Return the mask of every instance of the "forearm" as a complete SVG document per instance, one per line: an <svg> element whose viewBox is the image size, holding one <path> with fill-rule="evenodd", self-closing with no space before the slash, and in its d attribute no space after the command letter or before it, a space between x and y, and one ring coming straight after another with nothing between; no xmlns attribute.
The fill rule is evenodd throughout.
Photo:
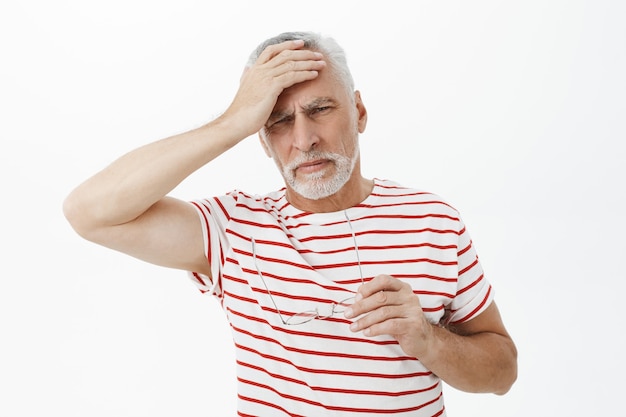
<svg viewBox="0 0 626 417"><path fill-rule="evenodd" d="M503 324L496 303L492 302L486 309L470 320L444 328L430 323L424 314L419 299L414 293L410 285L389 275L381 274L361 286L358 291L353 305L344 312L347 318L359 317L350 327L353 332L363 331L365 336L392 335L408 355L418 358L426 367L447 383L461 390L472 392L488 392L503 394L509 390L517 375L517 354L515 346Z"/></svg>
<svg viewBox="0 0 626 417"><path fill-rule="evenodd" d="M429 369L447 383L455 388L469 392L488 392L498 394L503 394L507 392L517 377L517 353L514 343L508 336L490 332L485 332L468 335L456 334L448 329L435 326L431 326L431 342L425 354L419 356L420 361Z"/></svg>
<svg viewBox="0 0 626 417"><path fill-rule="evenodd" d="M86 232L90 229L118 225L133 220L166 195L192 173L243 139L237 136L223 118L215 121L197 129L146 145L126 154L80 185L68 196L64 204L65 214L78 232Z"/></svg>
<svg viewBox="0 0 626 417"><path fill-rule="evenodd" d="M266 48L254 65L246 70L242 76L239 89L232 103L221 117L201 128L147 145L125 155L81 185L69 195L64 204L65 215L77 231L83 235L90 230L124 224L137 218L173 189L189 175L240 141L260 130L269 117L278 97L284 89L299 83L316 78L319 70L326 66L321 54L303 49L304 41L289 41Z"/></svg>

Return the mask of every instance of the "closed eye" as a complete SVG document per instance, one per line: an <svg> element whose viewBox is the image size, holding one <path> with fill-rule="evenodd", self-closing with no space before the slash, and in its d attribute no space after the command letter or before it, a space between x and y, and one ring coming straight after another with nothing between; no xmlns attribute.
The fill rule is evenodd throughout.
<svg viewBox="0 0 626 417"><path fill-rule="evenodd" d="M332 106L321 106L313 108L309 111L309 115L313 116L316 115L325 113L332 109Z"/></svg>
<svg viewBox="0 0 626 417"><path fill-rule="evenodd" d="M285 116L278 118L267 124L266 129L270 130L279 126L282 124L285 124L291 122L295 118L291 115L285 115Z"/></svg>
<svg viewBox="0 0 626 417"><path fill-rule="evenodd" d="M332 98L328 97L318 97L306 105L302 107L302 111L308 116L311 117L317 115L324 114L334 109L337 105L336 101Z"/></svg>
<svg viewBox="0 0 626 417"><path fill-rule="evenodd" d="M313 113L320 113L330 109L332 107L328 106L321 106L315 109L314 109Z"/></svg>

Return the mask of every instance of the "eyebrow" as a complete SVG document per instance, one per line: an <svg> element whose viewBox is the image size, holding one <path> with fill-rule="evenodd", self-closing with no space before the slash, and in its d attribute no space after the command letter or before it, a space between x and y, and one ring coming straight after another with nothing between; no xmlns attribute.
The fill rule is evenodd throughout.
<svg viewBox="0 0 626 417"><path fill-rule="evenodd" d="M327 97L319 97L314 99L314 100L302 107L302 111L309 112L321 106L331 104L336 104L336 102L333 98Z"/></svg>
<svg viewBox="0 0 626 417"><path fill-rule="evenodd" d="M308 113L323 105L336 104L336 100L330 97L317 97L310 102L301 107L303 112ZM285 118L293 116L293 112L284 110L279 110L271 113L267 121L268 123Z"/></svg>

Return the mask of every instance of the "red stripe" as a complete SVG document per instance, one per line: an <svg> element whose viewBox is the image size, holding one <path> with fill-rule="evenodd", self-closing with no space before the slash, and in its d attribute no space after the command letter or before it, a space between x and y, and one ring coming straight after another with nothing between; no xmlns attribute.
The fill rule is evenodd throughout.
<svg viewBox="0 0 626 417"><path fill-rule="evenodd" d="M418 243L414 244L408 244L388 245L386 244L378 246L366 245L358 246L359 251L378 251L382 249L388 250L393 249L413 249L425 247L442 250L447 250L456 249L456 245L439 245L428 243ZM323 251L319 250L299 249L297 253L304 254L314 253L317 254L331 254L355 251L354 246L351 246L339 249ZM261 240L257 240L256 242L270 244L269 242L265 242ZM277 246L291 247L289 245L283 244Z"/></svg>
<svg viewBox="0 0 626 417"><path fill-rule="evenodd" d="M283 393L270 386L253 381L240 378L238 378L239 382L250 385L273 392L281 397L291 400L323 408L327 410L343 412L361 413L384 414L406 413L407 412L416 411L436 402L441 398L441 393L434 399L425 403L410 407L394 409L371 409L367 408L345 407L327 405L316 401Z"/></svg>
<svg viewBox="0 0 626 417"><path fill-rule="evenodd" d="M424 229L413 229L391 230L378 230L376 229L359 232L355 232L355 236L361 236L374 234L379 235L392 235L411 234L426 233L428 232L440 234L451 234L458 235L457 230L445 229L422 228ZM345 238L351 238L353 234L342 234L338 235L326 235L305 237L298 240L304 242L319 240L331 240Z"/></svg>
<svg viewBox="0 0 626 417"><path fill-rule="evenodd" d="M279 410L288 415L291 417L306 417L304 416L290 413L285 409L273 403L269 403L269 402L258 399L253 398L244 396L240 394L239 393L238 397L240 400L259 404L272 408ZM247 416L249 415L245 414L237 413L243 416ZM257 417L255 416L250 416L253 417Z"/></svg>
<svg viewBox="0 0 626 417"><path fill-rule="evenodd" d="M286 298L290 300L306 301L323 304L329 304L338 303L339 300L334 300L327 298L323 298L315 297L304 295L296 295L289 293L285 293L278 291L272 290L271 293L273 297L279 297ZM269 296L267 289L255 288L251 288L253 292L264 294ZM346 296L341 299L344 300L352 296Z"/></svg>
<svg viewBox="0 0 626 417"><path fill-rule="evenodd" d="M372 250L377 251L383 249L412 249L425 247L443 250L450 249L456 249L457 245L439 245L425 242L424 243L406 244L373 246L369 245L359 246L359 251L367 251ZM354 251L354 246L346 246L348 247L333 250L321 251L317 250L315 251L308 249L298 249L297 252L301 254L307 254L311 253L320 254L331 254ZM261 244L271 246L281 247L293 250L293 246L287 243L254 238L255 242L260 245ZM226 233L247 241L251 243L251 238L240 234L231 229L227 229ZM350 238L352 234L346 234L339 237ZM287 234L286 238L293 238L293 234Z"/></svg>
<svg viewBox="0 0 626 417"><path fill-rule="evenodd" d="M454 323L461 323L466 321L474 317L475 314L481 309L482 309L485 304L489 298L491 291L491 286L489 286L486 296L485 296L480 304L473 310L468 314L462 318L458 320L454 321Z"/></svg>
<svg viewBox="0 0 626 417"><path fill-rule="evenodd" d="M459 221L459 217L453 216L447 214L435 213L425 213L427 214L413 215L392 214L386 215L377 214L373 215L360 217L354 221L358 221L370 219L421 219L434 218L447 219L451 220L455 222Z"/></svg>
<svg viewBox="0 0 626 417"><path fill-rule="evenodd" d="M331 291L345 291L345 288L342 287L325 285L308 279L279 276L266 271L262 271L264 278L270 278L284 282L297 283L305 284L314 285L320 288ZM362 280L360 278L352 280L344 281L336 281L343 284L350 283L358 283ZM259 273L255 270L252 270L248 268L242 268L242 271L247 273L254 274L255 276Z"/></svg>
<svg viewBox="0 0 626 417"><path fill-rule="evenodd" d="M256 258L268 262L293 266L298 268L312 271L320 269L351 267L359 265L357 261L352 261L343 263L310 265L297 263L279 258L274 258L260 255L257 253ZM395 264L418 263L425 262L445 266L452 266L457 265L457 261L442 261L426 258L416 258L418 259L386 260L381 260L361 261L361 265L380 265ZM233 252L250 257L253 256L252 252L245 251L240 249L233 248ZM265 275L264 271L261 272Z"/></svg>
<svg viewBox="0 0 626 417"><path fill-rule="evenodd" d="M417 359L413 357L405 356L389 357L383 356L361 355L342 352L324 352L313 350L297 348L285 345L275 339L254 333L232 325L232 330L242 334L246 335L255 339L276 344L286 351L300 354L324 357L343 358L370 361L395 362L412 361L416 361ZM363 339L358 339L359 342L364 341ZM341 339L338 336L337 339Z"/></svg>
<svg viewBox="0 0 626 417"><path fill-rule="evenodd" d="M228 221L232 220L231 219L230 215L226 209L223 205L219 198L215 198L213 199L220 208L223 214Z"/></svg>
<svg viewBox="0 0 626 417"><path fill-rule="evenodd" d="M441 296L447 298L452 299L454 298L454 294L442 292L433 291L419 290L413 290L414 294L420 295L424 295Z"/></svg>
<svg viewBox="0 0 626 417"><path fill-rule="evenodd" d="M472 243L470 240L470 243L463 249L458 252L457 255L459 257L463 255L472 248Z"/></svg>
<svg viewBox="0 0 626 417"><path fill-rule="evenodd" d="M464 268L459 271L459 276L461 276L478 264L478 260L476 257L473 262L471 264Z"/></svg>
<svg viewBox="0 0 626 417"><path fill-rule="evenodd" d="M429 308L422 306L422 310L427 313L432 313L443 310L444 309L444 305L440 305L436 307Z"/></svg>
<svg viewBox="0 0 626 417"><path fill-rule="evenodd" d="M230 220L236 223L248 225L258 227L264 229L273 229L282 230L279 226L271 224L254 222L254 221L247 220L240 218L234 218Z"/></svg>
<svg viewBox="0 0 626 417"><path fill-rule="evenodd" d="M428 232L440 234L452 234L457 235L461 234L457 230L447 229L442 229L424 228L422 229L383 230L378 230L376 229L359 232L355 232L355 236L361 236L374 234L381 235L390 235L411 234L426 233ZM334 240L353 237L351 233L344 233L346 234L328 235L323 235L304 237L299 239L300 242L305 242L319 240ZM267 230L268 229L283 230L282 228L276 225L265 223L261 223L238 218L231 221ZM289 229L293 229L295 227L290 225ZM232 233L230 229L226 231Z"/></svg>
<svg viewBox="0 0 626 417"><path fill-rule="evenodd" d="M407 215L401 214L374 214L353 219L355 222L362 221L366 221L374 219L395 219L410 220L434 218L443 219L448 219L458 223L460 217L439 213L426 213L424 214ZM265 213L268 211L263 207L253 207L243 204L237 204L237 207L252 212L258 212ZM286 225L287 229L297 228L310 225L312 224L303 222L295 225ZM335 222L325 223L326 226L342 224L347 222L344 220ZM357 207L369 208L380 207L378 206L358 205ZM398 206L413 204L413 203L397 203ZM414 203L416 204L425 204L423 203Z"/></svg>
<svg viewBox="0 0 626 417"><path fill-rule="evenodd" d="M207 286L205 282L202 279L198 273L194 272L192 272L192 274L194 277L201 285L206 286Z"/></svg>
<svg viewBox="0 0 626 417"><path fill-rule="evenodd" d="M301 372L315 374L332 375L336 375L352 377L372 378L391 379L400 379L411 378L428 377L432 375L432 372L428 371L422 372L416 372L401 374L386 374L366 372L343 371L332 369L317 369L300 366L284 358L263 353L250 347L237 344L234 344L236 348L255 354L265 359L289 365Z"/></svg>
<svg viewBox="0 0 626 417"><path fill-rule="evenodd" d="M467 286L457 291L457 296L467 291L475 286L484 278L484 274L481 274L479 277L470 284Z"/></svg>
<svg viewBox="0 0 626 417"><path fill-rule="evenodd" d="M418 394L436 389L439 384L438 382L431 386L421 389L394 392L384 391L362 390L335 388L316 386L312 386L301 380L284 376L279 374L269 372L262 367L246 363L241 361L237 361L238 365L261 372L273 378L278 379L299 385L306 386L314 391L338 393L343 394L368 395L390 397L399 397Z"/></svg>
<svg viewBox="0 0 626 417"><path fill-rule="evenodd" d="M394 277L400 279L426 279L439 281L450 282L454 282L458 281L458 277L454 277L448 278L426 274L394 274Z"/></svg>
<svg viewBox="0 0 626 417"><path fill-rule="evenodd" d="M428 263L445 266L452 266L457 265L457 261L440 261L432 259L426 258L418 258L416 259L390 260L381 261L383 260L361 261L361 265L386 265L391 264L398 265L396 264L417 263ZM313 269L322 269L337 268L355 266L359 264L356 262L348 262L344 263L329 264L315 265ZM267 259L271 261L271 257Z"/></svg>
<svg viewBox="0 0 626 417"><path fill-rule="evenodd" d="M262 256L257 253L256 257L261 260L276 263L293 266L299 268L309 270L315 270L311 265L301 264L289 261L283 259L273 258ZM250 252L235 248L233 248L233 252L250 257L254 257L253 256L252 252Z"/></svg>
<svg viewBox="0 0 626 417"><path fill-rule="evenodd" d="M445 206L454 210L450 205L442 201L434 200L424 200L426 201L410 202L405 202L385 204L372 205L368 204L359 204L355 207L369 208L373 209L382 208L402 206L421 205L427 205L432 204L437 205L441 205ZM384 198L395 198L398 196L392 195L378 195L379 197Z"/></svg>

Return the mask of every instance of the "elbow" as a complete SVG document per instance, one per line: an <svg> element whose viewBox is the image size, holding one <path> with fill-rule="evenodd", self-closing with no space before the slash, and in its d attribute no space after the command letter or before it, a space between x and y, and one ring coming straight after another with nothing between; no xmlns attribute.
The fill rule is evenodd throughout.
<svg viewBox="0 0 626 417"><path fill-rule="evenodd" d="M507 394L510 390L515 382L517 378L517 372L514 373L514 374L505 381L503 381L503 384L496 390L494 390L494 394L500 396Z"/></svg>
<svg viewBox="0 0 626 417"><path fill-rule="evenodd" d="M77 197L72 193L63 201L62 210L66 219L75 232L80 236L88 240L92 240L90 237L95 229L95 221L90 220L89 211L83 208Z"/></svg>
<svg viewBox="0 0 626 417"><path fill-rule="evenodd" d="M517 378L517 372L515 371L511 377L507 377L507 378L498 389L494 390L494 394L500 396L507 394L510 390L515 382Z"/></svg>
<svg viewBox="0 0 626 417"><path fill-rule="evenodd" d="M509 392L512 387L516 381L518 376L517 369L517 365L515 364L514 368L510 374L505 386L500 390L495 393L497 395L503 395Z"/></svg>
<svg viewBox="0 0 626 417"><path fill-rule="evenodd" d="M71 193L63 202L62 208L63 214L66 219L69 223L72 228L80 235L82 235L81 230L82 230L81 226L80 211L77 206L76 200Z"/></svg>
<svg viewBox="0 0 626 417"><path fill-rule="evenodd" d="M517 379L518 375L517 356L517 350L515 345L511 344L510 354L506 365L502 369L501 376L499 379L499 386L494 390L494 394L499 395L503 395L509 392L513 385Z"/></svg>

